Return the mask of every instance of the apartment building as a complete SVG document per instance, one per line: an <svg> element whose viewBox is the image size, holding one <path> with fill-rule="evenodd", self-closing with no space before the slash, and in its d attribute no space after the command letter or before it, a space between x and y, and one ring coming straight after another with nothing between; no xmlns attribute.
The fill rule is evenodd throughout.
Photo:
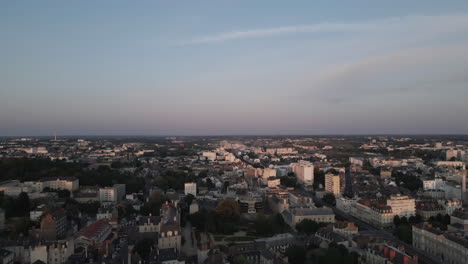
<svg viewBox="0 0 468 264"><path fill-rule="evenodd" d="M335 196L339 196L340 194L340 176L329 173L328 172L325 176L325 191L326 191L335 195Z"/></svg>
<svg viewBox="0 0 468 264"><path fill-rule="evenodd" d="M295 173L298 180L301 184L310 185L312 185L314 180L314 167L312 163L308 161L302 160L300 160L300 161L296 163L292 163L291 166L294 173Z"/></svg>

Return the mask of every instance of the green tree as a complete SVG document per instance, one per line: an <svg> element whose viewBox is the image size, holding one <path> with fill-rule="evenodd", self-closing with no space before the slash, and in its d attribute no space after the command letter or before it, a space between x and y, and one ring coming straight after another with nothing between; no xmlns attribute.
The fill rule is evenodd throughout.
<svg viewBox="0 0 468 264"><path fill-rule="evenodd" d="M288 258L288 263L295 264L302 264L305 262L306 256L306 249L302 246L292 245L294 246L290 246L286 251L285 254Z"/></svg>
<svg viewBox="0 0 468 264"><path fill-rule="evenodd" d="M328 193L324 195L322 199L325 202L331 205L335 205L336 203L336 199L334 194L332 193Z"/></svg>
<svg viewBox="0 0 468 264"><path fill-rule="evenodd" d="M299 233L303 233L309 235L315 233L319 228L320 227L318 223L312 220L308 219L305 219L296 224L296 229Z"/></svg>
<svg viewBox="0 0 468 264"><path fill-rule="evenodd" d="M141 213L145 215L149 215L150 214L155 215L159 215L161 206L169 199L167 197L159 193L153 193L150 197L148 201L141 207L140 212Z"/></svg>
<svg viewBox="0 0 468 264"><path fill-rule="evenodd" d="M240 217L240 208L238 203L234 200L223 200L218 203L218 204L215 210L218 215L222 218L226 220L238 220Z"/></svg>
<svg viewBox="0 0 468 264"><path fill-rule="evenodd" d="M148 238L144 238L138 241L133 249L133 253L135 254L136 253L140 256L142 260L146 261L153 247L155 242L153 239Z"/></svg>

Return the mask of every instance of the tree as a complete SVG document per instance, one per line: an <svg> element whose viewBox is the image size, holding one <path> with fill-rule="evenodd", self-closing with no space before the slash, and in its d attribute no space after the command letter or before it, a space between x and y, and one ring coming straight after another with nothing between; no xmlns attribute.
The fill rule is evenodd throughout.
<svg viewBox="0 0 468 264"><path fill-rule="evenodd" d="M154 241L153 239L148 238L144 238L138 241L133 249L133 253L137 253L141 258L142 260L146 260L148 258L151 251L155 242Z"/></svg>
<svg viewBox="0 0 468 264"><path fill-rule="evenodd" d="M140 213L147 215L151 214L154 215L159 215L161 206L169 199L167 197L159 193L153 193L150 197L148 202L145 203L140 210Z"/></svg>
<svg viewBox="0 0 468 264"><path fill-rule="evenodd" d="M218 204L215 210L217 214L223 218L223 219L227 219L238 220L240 216L240 208L238 203L234 200L223 200L218 203Z"/></svg>
<svg viewBox="0 0 468 264"><path fill-rule="evenodd" d="M190 206L193 201L194 199L195 201L195 197L194 195L189 193L185 198L185 201L188 206Z"/></svg>
<svg viewBox="0 0 468 264"><path fill-rule="evenodd" d="M288 187L296 187L297 185L297 179L295 177L283 176L285 177L280 177L280 181L281 185Z"/></svg>
<svg viewBox="0 0 468 264"><path fill-rule="evenodd" d="M239 256L235 257L233 263L236 264L251 264L251 262L247 260L244 256L240 255L242 256Z"/></svg>
<svg viewBox="0 0 468 264"><path fill-rule="evenodd" d="M306 249L302 246L293 245L288 248L285 253L288 258L288 263L295 264L302 264L305 262L306 256Z"/></svg>
<svg viewBox="0 0 468 264"><path fill-rule="evenodd" d="M394 225L397 227L401 224L401 220L399 216L400 215L395 215L393 221Z"/></svg>
<svg viewBox="0 0 468 264"><path fill-rule="evenodd" d="M409 244L413 243L412 242L412 228L410 225L406 224L407 225L401 225L396 228L394 232L397 237L401 240Z"/></svg>
<svg viewBox="0 0 468 264"><path fill-rule="evenodd" d="M336 203L336 199L334 194L332 193L328 193L324 195L322 199L325 202L331 205L335 205Z"/></svg>
<svg viewBox="0 0 468 264"><path fill-rule="evenodd" d="M319 228L319 224L316 222L312 220L309 219L305 219L296 224L296 229L299 233L303 233L309 235L310 235L316 232Z"/></svg>

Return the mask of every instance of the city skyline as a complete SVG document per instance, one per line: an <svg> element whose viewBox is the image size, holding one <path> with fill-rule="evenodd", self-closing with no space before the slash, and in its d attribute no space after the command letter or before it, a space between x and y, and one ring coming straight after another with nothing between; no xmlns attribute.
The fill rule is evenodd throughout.
<svg viewBox="0 0 468 264"><path fill-rule="evenodd" d="M59 135L257 135L468 134L468 108L466 104L468 79L465 70L468 66L468 2L455 0L449 4L436 1L421 1L382 3L371 1L354 1L350 3L309 2L283 3L267 1L249 2L187 2L183 3L143 1L138 4L118 1L76 2L43 1L39 2L13 1L0 3L0 28L4 40L0 45L0 136L52 136L55 130Z"/></svg>

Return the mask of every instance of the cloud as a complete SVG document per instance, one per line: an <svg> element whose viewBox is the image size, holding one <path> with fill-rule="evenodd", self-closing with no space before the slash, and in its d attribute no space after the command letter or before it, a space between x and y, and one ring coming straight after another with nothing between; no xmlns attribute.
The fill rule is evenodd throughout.
<svg viewBox="0 0 468 264"><path fill-rule="evenodd" d="M406 32L413 32L416 30L430 31L433 33L446 33L455 32L459 30L465 30L468 26L468 14L459 14L455 15L417 15L401 17L397 17L367 21L353 22L329 22L313 24L274 27L270 28L245 30L226 32L211 35L194 37L185 44L203 44L214 43L253 38L269 37L305 33L311 34L322 33L348 33L371 32L381 33L383 31L390 33L397 31L401 33Z"/></svg>
<svg viewBox="0 0 468 264"><path fill-rule="evenodd" d="M301 85L309 96L316 96L331 104L336 104L348 101L365 101L371 98L381 98L393 96L398 96L403 100L410 98L417 100L422 100L431 93L433 95L429 98L448 99L454 103L467 96L468 76L465 71L468 66L468 44L463 45L448 45L413 48L380 56L370 57L350 63L334 66L315 74L310 74L300 80Z"/></svg>
<svg viewBox="0 0 468 264"><path fill-rule="evenodd" d="M259 29L242 31L238 31L216 34L216 35L200 37L192 39L189 43L196 44L209 43L248 38L265 37L282 35L298 33L309 33L332 32L350 32L355 31L368 30L373 27L369 24L363 24L329 23L325 23L321 24L305 25L287 26L263 29Z"/></svg>

